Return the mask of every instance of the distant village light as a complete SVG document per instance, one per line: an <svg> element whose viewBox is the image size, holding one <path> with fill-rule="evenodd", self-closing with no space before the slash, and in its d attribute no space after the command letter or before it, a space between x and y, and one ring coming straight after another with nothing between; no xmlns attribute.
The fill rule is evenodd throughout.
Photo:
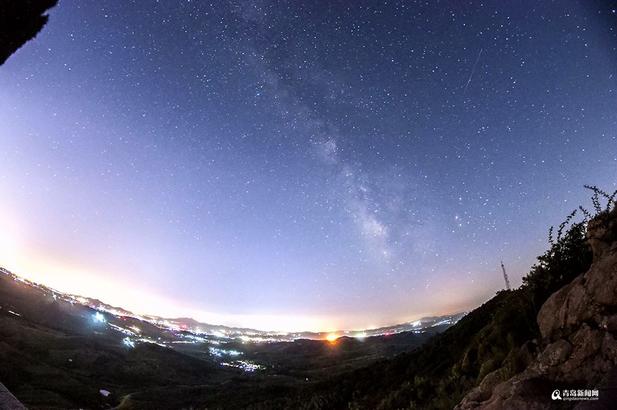
<svg viewBox="0 0 617 410"><path fill-rule="evenodd" d="M94 321L100 323L105 323L106 321L106 319L104 315L100 312L97 312L92 315Z"/></svg>
<svg viewBox="0 0 617 410"><path fill-rule="evenodd" d="M133 348L135 347L135 342L128 337L126 337L123 339L123 343L126 347Z"/></svg>
<svg viewBox="0 0 617 410"><path fill-rule="evenodd" d="M366 332L358 332L353 335L353 337L359 340L364 340L367 336Z"/></svg>

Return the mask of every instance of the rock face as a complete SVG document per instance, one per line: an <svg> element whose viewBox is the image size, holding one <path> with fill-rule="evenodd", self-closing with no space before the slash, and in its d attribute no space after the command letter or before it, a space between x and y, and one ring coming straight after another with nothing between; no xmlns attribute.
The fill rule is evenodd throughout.
<svg viewBox="0 0 617 410"><path fill-rule="evenodd" d="M537 320L542 337L534 357L524 371L505 381L499 379L499 370L486 376L477 388L471 391L456 408L460 410L473 409L536 409L559 408L594 409L617 408L617 209L597 217L588 224L587 236L593 252L593 262L589 270L549 297L540 309ZM568 401L551 399L551 393L556 389L599 389L599 401Z"/></svg>
<svg viewBox="0 0 617 410"><path fill-rule="evenodd" d="M0 66L18 49L25 43L36 36L46 23L49 17L44 13L56 4L58 0L0 0Z"/></svg>

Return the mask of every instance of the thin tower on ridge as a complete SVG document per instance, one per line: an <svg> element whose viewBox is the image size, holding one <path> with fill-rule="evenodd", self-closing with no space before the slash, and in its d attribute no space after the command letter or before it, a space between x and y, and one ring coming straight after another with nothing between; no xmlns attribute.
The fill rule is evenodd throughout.
<svg viewBox="0 0 617 410"><path fill-rule="evenodd" d="M505 283L506 287L507 290L511 290L509 279L507 275L503 261L501 261L501 266Z"/></svg>

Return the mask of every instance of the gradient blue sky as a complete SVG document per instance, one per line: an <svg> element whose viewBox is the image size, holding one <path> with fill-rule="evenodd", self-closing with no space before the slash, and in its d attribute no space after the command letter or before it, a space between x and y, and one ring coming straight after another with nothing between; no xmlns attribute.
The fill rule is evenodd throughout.
<svg viewBox="0 0 617 410"><path fill-rule="evenodd" d="M215 323L287 330L362 328L473 308L503 286L499 263L503 259L515 286L546 247L547 229L588 199L583 183L615 190L617 179L617 14L610 2L593 1L271 2L61 0L43 31L0 67L0 265L63 290L89 295L142 312L172 316L189 315Z"/></svg>

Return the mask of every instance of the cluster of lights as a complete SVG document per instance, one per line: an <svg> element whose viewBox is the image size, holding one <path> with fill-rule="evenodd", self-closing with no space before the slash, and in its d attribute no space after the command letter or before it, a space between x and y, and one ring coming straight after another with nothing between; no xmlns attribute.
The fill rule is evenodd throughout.
<svg viewBox="0 0 617 410"><path fill-rule="evenodd" d="M238 368L246 372L255 372L255 371L264 369L265 367L261 365L245 360L236 360L238 361L230 362L222 362L221 365L224 366L233 367Z"/></svg>
<svg viewBox="0 0 617 410"><path fill-rule="evenodd" d="M449 319L445 319L440 321L432 325L432 327L436 327L437 326L446 324L450 325L456 323L456 320Z"/></svg>
<svg viewBox="0 0 617 410"><path fill-rule="evenodd" d="M137 333L130 329L124 328L120 326L110 323L109 324L109 325L112 329L127 335L130 336L137 336Z"/></svg>
<svg viewBox="0 0 617 410"><path fill-rule="evenodd" d="M273 343L277 342L290 341L289 339L285 338L278 337L272 336L267 337L259 336L254 336L242 335L238 338L244 343Z"/></svg>
<svg viewBox="0 0 617 410"><path fill-rule="evenodd" d="M209 351L211 355L218 357L229 356L236 357L234 356L239 356L243 353L242 352L234 350L229 350L218 348L213 347L209 347Z"/></svg>
<svg viewBox="0 0 617 410"><path fill-rule="evenodd" d="M358 332L353 334L353 337L359 340L363 340L367 337L367 333L365 332Z"/></svg>
<svg viewBox="0 0 617 410"><path fill-rule="evenodd" d="M184 323L178 321L163 319L157 317L136 315L126 311L95 303L90 299L79 296L64 294L17 276L0 267L0 272L7 274L14 280L22 282L32 287L42 290L47 295L51 294L54 300L63 300L72 304L77 303L95 310L91 317L94 323L108 325L110 329L114 330L123 334L122 344L128 348L134 348L137 343L148 343L170 348L172 344L194 344L201 343L211 345L208 352L213 356L219 358L233 358L241 356L242 352L235 350L230 350L212 346L219 346L221 341L238 340L244 343L266 343L292 341L307 336L301 333L281 333L231 329L220 327L213 327L205 331L201 328L190 328ZM407 324L412 328L398 327L360 331L352 331L340 333L330 333L322 337L330 344L335 345L341 336L347 336L362 340L369 336L387 335L411 330L415 333L423 333L426 326L419 320ZM123 327L109 322L103 312L117 318L125 319L132 318L169 332L177 339L163 343L160 336L157 340L141 335L141 329L136 326ZM220 361L223 366L235 367L247 372L252 372L265 368L261 365L245 360ZM457 320L453 318L448 318L432 324L425 324L432 327L447 324L454 324ZM12 315L21 316L17 312L9 311Z"/></svg>
<svg viewBox="0 0 617 410"><path fill-rule="evenodd" d="M169 348L171 346L166 345L166 344L148 337L143 337L136 340L139 342L153 344L163 347Z"/></svg>
<svg viewBox="0 0 617 410"><path fill-rule="evenodd" d="M124 345L129 348L133 348L135 347L135 343L131 338L127 337L125 337L122 341L123 345Z"/></svg>
<svg viewBox="0 0 617 410"><path fill-rule="evenodd" d="M92 316L93 321L96 323L106 323L106 319L104 315L100 312L96 311Z"/></svg>
<svg viewBox="0 0 617 410"><path fill-rule="evenodd" d="M184 337L193 343L205 343L209 341L206 338L192 334L186 334L188 335L184 335Z"/></svg>

